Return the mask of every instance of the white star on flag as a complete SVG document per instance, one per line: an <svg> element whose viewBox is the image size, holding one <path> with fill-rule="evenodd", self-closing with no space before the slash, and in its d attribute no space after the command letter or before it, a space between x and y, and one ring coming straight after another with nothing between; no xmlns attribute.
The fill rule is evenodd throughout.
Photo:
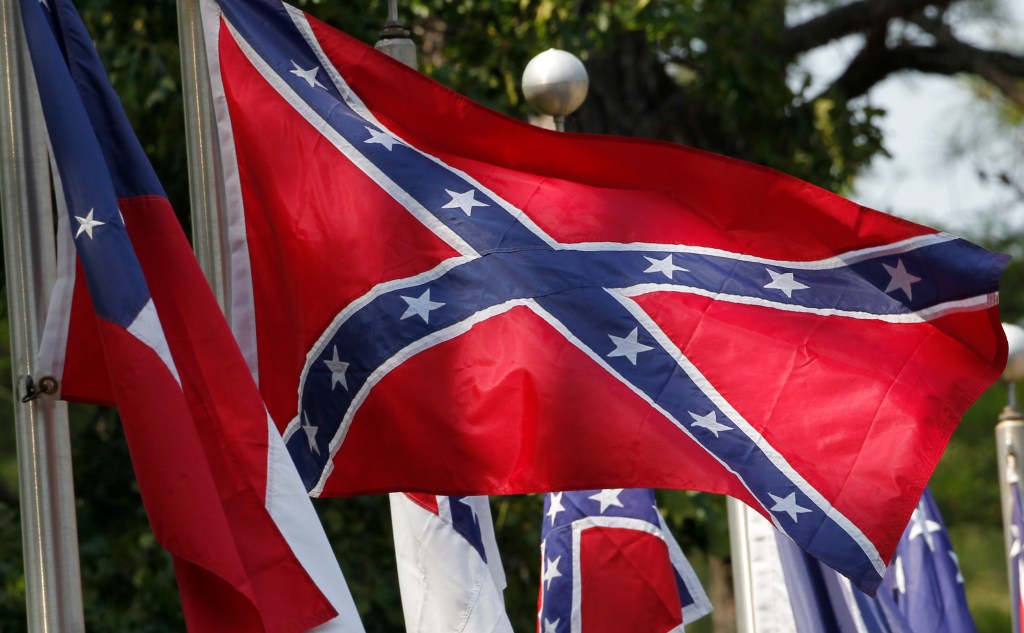
<svg viewBox="0 0 1024 633"><path fill-rule="evenodd" d="M542 583L545 584L545 590L550 590L550 585L552 580L563 575L558 571L558 565L562 556L558 556L553 560L545 558L542 575Z"/></svg>
<svg viewBox="0 0 1024 633"><path fill-rule="evenodd" d="M663 273L667 278L672 279L675 271L679 271L688 272L688 269L678 266L673 263L673 255L669 254L664 259L660 260L648 256L644 256L650 263L649 267L642 272L648 273Z"/></svg>
<svg viewBox="0 0 1024 633"><path fill-rule="evenodd" d="M544 621L544 633L556 633L560 618L556 618L553 622L545 618Z"/></svg>
<svg viewBox="0 0 1024 633"><path fill-rule="evenodd" d="M339 360L337 346L333 347L333 358L329 360L323 360L324 364L331 370L332 389L339 384L347 391L348 389L346 375L347 370L350 364Z"/></svg>
<svg viewBox="0 0 1024 633"><path fill-rule="evenodd" d="M319 66L314 66L307 70L302 69L294 60L291 60L294 67L294 69L289 71L290 73L299 77L307 82L310 87L318 87L326 90L326 87L320 83L316 77L319 70Z"/></svg>
<svg viewBox="0 0 1024 633"><path fill-rule="evenodd" d="M618 497L622 493L623 489L603 489L596 494L587 498L599 502L600 508L600 513L603 514L609 507L614 506L621 508L624 507Z"/></svg>
<svg viewBox="0 0 1024 633"><path fill-rule="evenodd" d="M638 328L634 328L628 336L624 337L617 337L613 335L608 335L612 340L615 345L615 349L606 356L609 357L616 357L623 356L627 357L632 364L636 366L638 354L653 349L652 347L642 344L638 342Z"/></svg>
<svg viewBox="0 0 1024 633"><path fill-rule="evenodd" d="M1015 525L1011 525L1010 528L1013 539L1010 550L1010 557L1012 558L1017 556L1021 553L1022 545L1021 536L1019 526Z"/></svg>
<svg viewBox="0 0 1024 633"><path fill-rule="evenodd" d="M901 259L898 258L896 268L883 263L883 266L890 276L890 281L885 290L886 294L898 289L903 291L909 301L912 299L912 284L921 281L921 278L911 274L907 271Z"/></svg>
<svg viewBox="0 0 1024 633"><path fill-rule="evenodd" d="M786 512L794 522L798 522L798 514L812 512L807 508L798 505L795 492L791 492L787 497L783 498L770 493L769 494L776 503L770 510L772 512Z"/></svg>
<svg viewBox="0 0 1024 633"><path fill-rule="evenodd" d="M471 216L473 208L478 207L484 207L491 206L486 203L475 200L475 190L471 189L463 193L459 193L446 189L445 191L452 199L441 208L460 208L467 216Z"/></svg>
<svg viewBox="0 0 1024 633"><path fill-rule="evenodd" d="M707 429L712 432L717 439L720 432L731 430L734 428L717 422L717 416L714 410L705 415L699 416L692 412L688 412L694 421L690 426Z"/></svg>
<svg viewBox="0 0 1024 633"><path fill-rule="evenodd" d="M933 520L928 519L923 502L914 511L911 518L911 529L907 540L912 541L919 536L923 536L927 546L930 551L935 551L935 543L931 534L942 530L941 525Z"/></svg>
<svg viewBox="0 0 1024 633"><path fill-rule="evenodd" d="M430 289L428 288L421 296L417 298L402 296L400 297L408 303L408 307L399 320L403 320L414 315L420 316L426 323L429 323L429 313L445 305L445 303L431 301L430 296Z"/></svg>
<svg viewBox="0 0 1024 633"><path fill-rule="evenodd" d="M363 142L369 144L379 144L390 152L395 144L401 144L398 140L389 134L367 126L364 128L370 132L371 136Z"/></svg>
<svg viewBox="0 0 1024 633"><path fill-rule="evenodd" d="M906 595L906 580L901 557L897 557L895 563L894 568L895 576L894 585L897 591L902 594Z"/></svg>
<svg viewBox="0 0 1024 633"><path fill-rule="evenodd" d="M769 289L777 289L783 292L788 298L792 298L792 293L796 290L807 289L808 286L796 281L793 273L789 272L785 273L779 273L770 269L766 268L766 270L773 280L763 287Z"/></svg>
<svg viewBox="0 0 1024 633"><path fill-rule="evenodd" d="M310 448L315 454L320 455L319 449L316 443L316 437L318 430L317 426L310 425L307 414L303 413L303 418L304 424L300 427L305 431Z"/></svg>
<svg viewBox="0 0 1024 633"><path fill-rule="evenodd" d="M566 510L562 504L562 499L563 493L560 492L549 494L550 506L546 516L551 519L551 524L554 525L557 515Z"/></svg>
<svg viewBox="0 0 1024 633"><path fill-rule="evenodd" d="M960 567L959 560L957 554L953 551L949 549L948 553L952 560L955 568L957 572L956 578L957 584L964 584L964 578Z"/></svg>
<svg viewBox="0 0 1024 633"><path fill-rule="evenodd" d="M93 238L93 228L104 225L106 223L93 219L94 209L91 209L85 217L75 216L75 218L80 225L75 235L76 238L80 236L83 232L91 239Z"/></svg>

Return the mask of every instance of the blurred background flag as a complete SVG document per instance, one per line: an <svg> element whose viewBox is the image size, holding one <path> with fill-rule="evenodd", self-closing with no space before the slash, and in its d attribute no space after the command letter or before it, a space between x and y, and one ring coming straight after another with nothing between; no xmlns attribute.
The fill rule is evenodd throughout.
<svg viewBox="0 0 1024 633"><path fill-rule="evenodd" d="M542 570L539 600L538 629L540 633L596 633L627 630L637 633L681 632L684 626L711 612L712 607L694 571L658 511L653 489L604 489L552 493L546 494L541 546Z"/></svg>
<svg viewBox="0 0 1024 633"><path fill-rule="evenodd" d="M957 633L975 633L976 627L968 607L959 560L954 550L939 510L930 490L926 488L899 543L882 587L888 590L914 632Z"/></svg>
<svg viewBox="0 0 1024 633"><path fill-rule="evenodd" d="M347 587L308 498L162 188L128 122L78 14L69 0L22 0L20 6L47 127L61 219L59 280L46 327L41 363L62 379L68 358L86 360L93 377L62 394L118 406L147 516L157 539L172 555L187 628L192 632L297 633L315 628L320 633L357 633L363 630Z"/></svg>
<svg viewBox="0 0 1024 633"><path fill-rule="evenodd" d="M741 508L749 558L744 561L736 560L735 564L750 565L751 589L751 611L746 631L756 633L914 633L891 597L882 590L874 598L861 592L847 579L809 556L789 540L781 537L766 519L748 508Z"/></svg>
<svg viewBox="0 0 1024 633"><path fill-rule="evenodd" d="M408 633L513 633L505 609L503 595L506 582L497 546L487 497L452 496L394 493L390 497L397 564L403 610Z"/></svg>
<svg viewBox="0 0 1024 633"><path fill-rule="evenodd" d="M812 633L820 631L836 631L842 633L973 633L976 629L967 604L957 558L934 500L927 489L901 540L879 592L873 597L862 592L845 578L811 558L787 539L781 537L764 518L746 508L742 510L749 559L738 563L750 565L752 588L752 633Z"/></svg>

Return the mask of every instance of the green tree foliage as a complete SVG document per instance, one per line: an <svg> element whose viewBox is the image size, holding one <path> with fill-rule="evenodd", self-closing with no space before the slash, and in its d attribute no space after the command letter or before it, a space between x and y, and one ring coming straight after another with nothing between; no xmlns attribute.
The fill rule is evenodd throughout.
<svg viewBox="0 0 1024 633"><path fill-rule="evenodd" d="M1017 105L1024 62L1017 56L964 43L949 25L994 11L1000 3L986 0L714 0L637 0L619 3L590 0L410 0L400 3L421 50L421 69L473 98L518 118L530 113L517 88L522 69L533 55L552 46L579 52L591 75L591 95L569 124L571 130L651 137L682 143L765 164L839 192L847 191L858 174L886 148L877 124L884 115L865 94L889 74L908 70L943 74L972 73L987 97ZM113 411L73 406L71 426L86 616L89 631L181 631L183 626L169 557L154 541L144 518L119 422ZM121 100L187 229L188 196L175 5L171 0L128 3L114 0L77 0ZM1008 624L992 425L1006 395L994 387L965 418L936 474L933 485L959 549L980 631L1003 631ZM317 506L369 631L403 630L386 496L318 501ZM6 317L0 327L0 493L0 633L25 629L24 583L21 562ZM720 611L714 630L729 631L727 542L722 498L676 490L658 495L666 517L704 577ZM493 499L495 524L510 585L505 598L517 631L533 630L539 569L539 521L542 497L534 495ZM346 2L299 0L298 5L366 42L375 41L385 14L384 1ZM800 56L839 38L856 38L860 47L829 86L814 88L799 64ZM1003 277L1003 320L1024 319L1024 266L1018 258ZM977 236L991 247L1021 256L1022 235L1001 236L991 225ZM687 630L711 631L708 621Z"/></svg>

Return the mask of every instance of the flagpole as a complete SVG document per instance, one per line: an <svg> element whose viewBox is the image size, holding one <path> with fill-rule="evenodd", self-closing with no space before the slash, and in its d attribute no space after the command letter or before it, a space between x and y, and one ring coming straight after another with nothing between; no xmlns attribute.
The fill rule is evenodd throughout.
<svg viewBox="0 0 1024 633"><path fill-rule="evenodd" d="M727 512L729 531L732 570L734 589L734 605L736 617L736 633L752 633L755 629L753 599L753 577L749 545L748 526L743 514L747 511L743 503L731 497L727 497Z"/></svg>
<svg viewBox="0 0 1024 633"><path fill-rule="evenodd" d="M1003 516L1004 540L1010 579L1013 576L1011 550L1014 539L1011 529L1012 521L1012 498L1009 484L1011 474L1015 474L1019 482L1024 480L1024 417L1017 406L1016 383L1024 378L1024 329L1016 325L1003 323L1003 327L1008 341L1008 355L1007 366L1001 377L1007 388L1007 404L1002 411L995 429L1000 488ZM1011 604L1015 604L1018 598L1011 593Z"/></svg>
<svg viewBox="0 0 1024 633"><path fill-rule="evenodd" d="M418 69L417 50L414 42L409 38L410 32L405 28L398 15L397 0L388 0L388 15L383 29L379 35L379 39L375 44L376 49L414 69Z"/></svg>
<svg viewBox="0 0 1024 633"><path fill-rule="evenodd" d="M200 4L202 0L177 0L184 105L193 243L196 256L222 310L230 323L230 289L226 223L223 169L219 153L219 142L210 82Z"/></svg>
<svg viewBox="0 0 1024 633"><path fill-rule="evenodd" d="M0 73L0 119L3 128L0 134L0 183L14 392L19 399L15 404L15 417L28 630L34 633L78 633L84 629L70 443L66 405L38 392L41 377L35 375L38 349L48 301L55 278L55 250L45 129L20 20L17 0L0 0Z"/></svg>

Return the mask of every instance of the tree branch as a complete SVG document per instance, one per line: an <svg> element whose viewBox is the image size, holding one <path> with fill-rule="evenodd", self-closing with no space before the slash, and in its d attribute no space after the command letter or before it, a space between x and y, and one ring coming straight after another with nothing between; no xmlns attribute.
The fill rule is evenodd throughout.
<svg viewBox="0 0 1024 633"><path fill-rule="evenodd" d="M929 6L943 7L950 4L952 0L859 0L831 10L821 15L787 29L784 36L784 51L791 56L813 49L850 34L883 27L893 18L909 16Z"/></svg>
<svg viewBox="0 0 1024 633"><path fill-rule="evenodd" d="M932 46L901 45L890 48L879 46L877 39L869 40L843 73L829 88L827 92L837 92L849 99L863 95L872 87L890 75L902 71L908 70L949 76L960 73L969 73L981 76L1003 92L1009 98L1016 102L1022 97L1020 88L1015 85L1015 81L1024 79L1024 57L1004 52L982 49L951 38L944 38Z"/></svg>

